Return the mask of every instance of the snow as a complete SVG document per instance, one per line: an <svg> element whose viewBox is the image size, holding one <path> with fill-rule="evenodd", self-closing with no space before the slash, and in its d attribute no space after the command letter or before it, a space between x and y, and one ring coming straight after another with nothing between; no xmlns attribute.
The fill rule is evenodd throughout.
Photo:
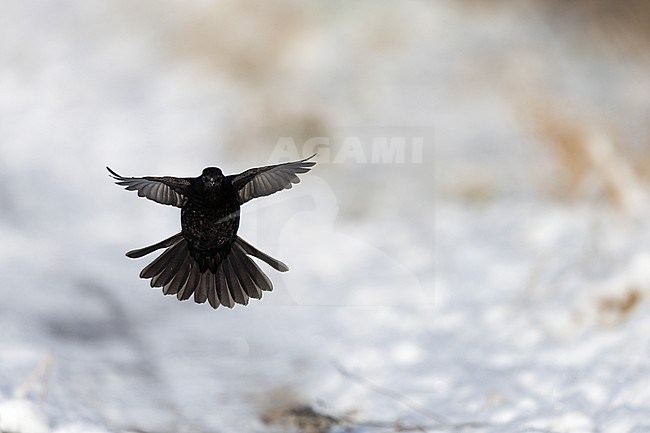
<svg viewBox="0 0 650 433"><path fill-rule="evenodd" d="M0 432L51 433L261 431L318 430L313 423L360 432L405 428L447 431L466 422L465 431L636 432L649 431L650 387L650 261L647 187L633 158L612 144L611 129L592 120L607 117L633 145L647 139L648 74L639 73L647 65L573 43L573 24L535 6L490 9L442 1L326 3L283 0L270 10L253 1L131 3L68 0L55 3L0 2L0 210ZM106 164L124 175L196 175L204 166L217 165L228 173L305 155L316 146L319 164L292 189L245 205L242 218L241 237L288 264L291 272L281 274L261 265L275 284L274 291L244 307L214 309L164 296L137 276L147 260L128 260L123 252L163 239L179 230L179 210L146 201L113 185L105 170ZM532 100L547 107L546 114L567 110L589 130L587 158L594 170L576 190L577 198L553 197L564 186L553 154L527 123ZM404 137L404 162L373 154L373 138ZM263 30L266 39L247 31L228 33L238 21ZM619 206L605 203L608 186L620 195ZM315 136L330 139L313 147L304 143ZM411 145L424 139L423 153Z"/></svg>

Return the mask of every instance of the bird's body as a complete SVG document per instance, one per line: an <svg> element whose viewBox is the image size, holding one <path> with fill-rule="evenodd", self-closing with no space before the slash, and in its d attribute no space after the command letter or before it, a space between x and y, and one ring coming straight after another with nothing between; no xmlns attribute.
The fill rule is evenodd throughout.
<svg viewBox="0 0 650 433"><path fill-rule="evenodd" d="M224 176L219 168L213 167L204 168L202 175L196 178L151 177L135 178L125 178L108 169L114 179L128 190L137 190L138 194L162 204L174 205L181 208L181 232L156 244L126 253L128 257L138 258L162 248L167 249L141 272L141 278L151 278L151 287L163 287L163 294L176 294L179 300L189 299L192 295L197 303L209 302L213 308L223 305L231 308L235 303L247 304L250 297L260 299L263 291L273 290L271 282L248 256L253 256L262 260L279 271L289 270L284 264L258 250L237 236L240 219L240 206L252 198L271 194L299 182L298 174L307 172L315 163L307 160L251 169L237 175Z"/></svg>
<svg viewBox="0 0 650 433"><path fill-rule="evenodd" d="M229 179L224 177L219 184L209 191L201 190L201 185L198 181L189 191L186 202L181 209L181 220L182 234L187 241L190 253L199 264L202 272L209 268L214 272L225 257L229 254L238 230L240 207L238 194Z"/></svg>

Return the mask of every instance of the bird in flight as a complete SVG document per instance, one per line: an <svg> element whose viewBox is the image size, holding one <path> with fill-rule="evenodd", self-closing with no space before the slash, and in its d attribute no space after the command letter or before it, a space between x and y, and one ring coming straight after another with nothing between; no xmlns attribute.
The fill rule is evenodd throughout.
<svg viewBox="0 0 650 433"><path fill-rule="evenodd" d="M231 308L236 304L247 305L249 298L260 299L263 291L271 291L273 287L269 279L249 256L258 258L280 272L288 271L288 267L283 263L258 250L236 235L239 226L241 205L254 198L270 195L300 182L298 175L308 172L315 163L312 156L303 160L250 169L239 174L225 176L219 168L207 167L197 178L155 177L123 177L106 167L115 183L158 203L181 208L181 232L153 245L127 252L126 257L139 258L165 247L164 252L141 271L140 278L149 279L151 287L161 287L164 295L176 295L179 300L188 300L193 294L195 303L208 303L215 309L221 305Z"/></svg>

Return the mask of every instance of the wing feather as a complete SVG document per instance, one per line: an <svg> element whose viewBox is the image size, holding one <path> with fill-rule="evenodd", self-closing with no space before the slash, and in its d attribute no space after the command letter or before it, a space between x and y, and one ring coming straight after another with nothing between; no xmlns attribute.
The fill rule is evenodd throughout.
<svg viewBox="0 0 650 433"><path fill-rule="evenodd" d="M162 204L182 207L185 201L185 196L190 186L190 180L185 178L163 177L144 177L140 178L132 177L122 177L108 167L107 169L117 185L124 186L126 190L137 191L138 196L143 197Z"/></svg>
<svg viewBox="0 0 650 433"><path fill-rule="evenodd" d="M302 160L275 165L250 169L237 175L231 176L231 181L239 193L240 205L254 198L270 195L281 190L291 188L292 184L299 183L301 179L296 175L308 172L315 165L315 161L308 161L316 155L313 155L308 158Z"/></svg>

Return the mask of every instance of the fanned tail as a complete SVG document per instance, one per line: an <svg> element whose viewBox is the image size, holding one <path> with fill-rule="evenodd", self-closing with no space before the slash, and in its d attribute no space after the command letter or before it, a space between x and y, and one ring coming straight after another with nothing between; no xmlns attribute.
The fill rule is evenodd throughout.
<svg viewBox="0 0 650 433"><path fill-rule="evenodd" d="M249 256L259 258L277 270L283 272L289 270L285 264L265 254L238 237L233 244L229 253L214 272L209 269L202 273L200 267L191 254L186 239L179 233L151 246L128 252L127 256L133 258L141 257L162 248L166 248L164 252L141 271L140 278L149 279L152 287L162 287L164 295L176 295L179 300L186 300L193 296L195 302L201 304L207 301L215 309L222 305L231 309L236 304L247 305L250 298L261 299L263 291L271 291L273 287L270 280Z"/></svg>

